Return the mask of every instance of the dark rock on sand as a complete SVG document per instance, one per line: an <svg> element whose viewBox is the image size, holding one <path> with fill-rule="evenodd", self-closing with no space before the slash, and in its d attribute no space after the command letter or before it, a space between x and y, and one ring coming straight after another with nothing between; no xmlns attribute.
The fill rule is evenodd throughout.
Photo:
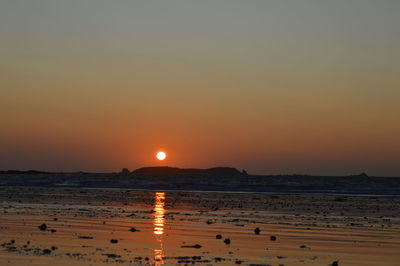
<svg viewBox="0 0 400 266"><path fill-rule="evenodd" d="M118 240L116 239L111 239L110 242L111 243L116 244L114 243L118 243Z"/></svg>
<svg viewBox="0 0 400 266"><path fill-rule="evenodd" d="M194 244L196 245L189 245L181 246L181 248L195 248L198 249L203 247L199 244Z"/></svg>
<svg viewBox="0 0 400 266"><path fill-rule="evenodd" d="M224 241L225 244L229 245L231 242L232 241L228 238L227 237Z"/></svg>
<svg viewBox="0 0 400 266"><path fill-rule="evenodd" d="M39 226L38 227L41 231L45 231L47 229L47 225L44 223Z"/></svg>
<svg viewBox="0 0 400 266"><path fill-rule="evenodd" d="M44 249L43 252L44 256L45 255L51 254L51 250L49 249Z"/></svg>
<svg viewBox="0 0 400 266"><path fill-rule="evenodd" d="M101 254L108 257L109 258L113 258L114 259L119 258L122 256L115 254L111 254L113 253L109 254Z"/></svg>
<svg viewBox="0 0 400 266"><path fill-rule="evenodd" d="M254 233L257 235L259 235L261 231L258 227L254 229Z"/></svg>
<svg viewBox="0 0 400 266"><path fill-rule="evenodd" d="M89 236L78 236L79 239L93 239L93 237Z"/></svg>
<svg viewBox="0 0 400 266"><path fill-rule="evenodd" d="M335 261L330 265L333 266L339 266L339 261Z"/></svg>
<svg viewBox="0 0 400 266"><path fill-rule="evenodd" d="M214 237L217 239L222 239L222 235L218 234Z"/></svg>
<svg viewBox="0 0 400 266"><path fill-rule="evenodd" d="M272 241L276 241L277 239L277 237L275 236L271 236L270 239Z"/></svg>
<svg viewBox="0 0 400 266"><path fill-rule="evenodd" d="M134 227L133 227L128 231L133 232L134 232L141 231L139 230Z"/></svg>

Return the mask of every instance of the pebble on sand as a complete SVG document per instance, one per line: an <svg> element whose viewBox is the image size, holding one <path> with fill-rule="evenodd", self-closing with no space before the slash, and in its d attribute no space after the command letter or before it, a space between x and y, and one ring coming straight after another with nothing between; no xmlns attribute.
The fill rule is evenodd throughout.
<svg viewBox="0 0 400 266"><path fill-rule="evenodd" d="M261 231L258 227L254 229L254 233L257 235L259 235Z"/></svg>
<svg viewBox="0 0 400 266"><path fill-rule="evenodd" d="M134 227L133 227L128 231L133 232L134 232L141 231L139 230Z"/></svg>
<svg viewBox="0 0 400 266"><path fill-rule="evenodd" d="M118 240L116 239L111 239L110 242L111 243L116 244L114 243L118 243Z"/></svg>
<svg viewBox="0 0 400 266"><path fill-rule="evenodd" d="M333 266L339 266L339 261L335 261L330 265Z"/></svg>
<svg viewBox="0 0 400 266"><path fill-rule="evenodd" d="M229 245L231 242L232 241L228 238L227 237L224 241L225 244Z"/></svg>
<svg viewBox="0 0 400 266"><path fill-rule="evenodd" d="M222 239L222 235L218 234L214 237L217 239Z"/></svg>
<svg viewBox="0 0 400 266"><path fill-rule="evenodd" d="M271 236L270 239L272 241L274 241L278 238L275 236Z"/></svg>

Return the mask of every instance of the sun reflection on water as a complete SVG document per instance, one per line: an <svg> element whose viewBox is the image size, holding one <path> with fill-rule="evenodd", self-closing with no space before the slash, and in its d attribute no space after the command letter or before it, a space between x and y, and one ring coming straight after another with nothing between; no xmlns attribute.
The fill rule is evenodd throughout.
<svg viewBox="0 0 400 266"><path fill-rule="evenodd" d="M155 201L153 210L154 212L153 221L153 225L154 227L153 232L156 236L157 241L160 243L160 249L154 249L154 253L155 265L159 265L164 264L164 262L162 258L164 257L163 250L163 245L162 238L164 233L165 219L165 192L156 192L155 195Z"/></svg>
<svg viewBox="0 0 400 266"><path fill-rule="evenodd" d="M153 209L154 211L154 217L153 221L154 229L154 234L157 235L162 235L164 234L164 230L165 218L164 219L165 211L165 207L164 209L165 203L165 192L156 192L155 195L155 204Z"/></svg>

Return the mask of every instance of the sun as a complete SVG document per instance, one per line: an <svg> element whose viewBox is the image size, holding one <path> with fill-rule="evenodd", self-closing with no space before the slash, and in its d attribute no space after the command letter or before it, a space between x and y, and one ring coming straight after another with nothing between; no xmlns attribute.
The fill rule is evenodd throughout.
<svg viewBox="0 0 400 266"><path fill-rule="evenodd" d="M161 161L164 160L165 160L166 157L166 153L161 151L156 154L156 158Z"/></svg>

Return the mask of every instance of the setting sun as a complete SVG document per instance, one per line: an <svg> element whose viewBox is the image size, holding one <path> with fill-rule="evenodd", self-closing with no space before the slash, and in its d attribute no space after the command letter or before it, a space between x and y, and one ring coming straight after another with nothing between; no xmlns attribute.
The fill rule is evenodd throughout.
<svg viewBox="0 0 400 266"><path fill-rule="evenodd" d="M158 152L156 156L158 160L164 160L166 157L166 153L161 151L162 152Z"/></svg>

